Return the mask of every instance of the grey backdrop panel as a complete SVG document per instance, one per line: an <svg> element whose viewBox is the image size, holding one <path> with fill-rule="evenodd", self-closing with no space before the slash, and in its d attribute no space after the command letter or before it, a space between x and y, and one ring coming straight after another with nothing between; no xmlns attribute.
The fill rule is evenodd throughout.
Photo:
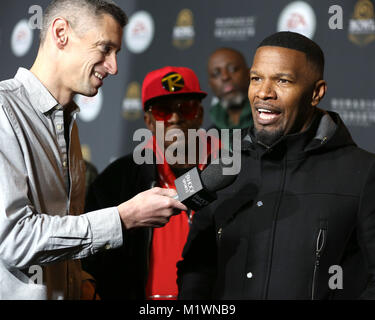
<svg viewBox="0 0 375 320"><path fill-rule="evenodd" d="M167 65L186 66L194 69L200 79L202 88L210 94L203 102L207 111L210 107L212 98L208 84L208 77L206 71L207 58L214 49L222 46L235 48L243 52L250 66L257 44L266 36L277 31L277 22L284 7L294 1L278 0L256 1L234 0L230 1L202 0L179 1L171 0L152 1L148 0L116 1L130 16L141 10L147 11L153 18L155 25L155 35L150 46L145 52L138 54L131 53L125 44L118 57L119 71L117 76L107 78L102 89L104 100L103 107L97 118L89 123L78 119L81 141L91 149L91 160L101 171L114 159L131 152L138 142L132 141L134 131L144 126L141 113L134 120L124 116L122 106L124 98L134 98L134 94L126 97L126 93L130 83L135 82L141 85L146 74L150 71ZM304 1L310 4L316 15L316 29L313 38L324 50L326 57L326 71L325 76L328 83L328 92L321 105L324 109L333 109L339 111L348 125L355 141L362 147L374 153L375 119L375 41L371 40L368 44L360 46L349 40L349 24L353 16L355 6L360 0L331 1ZM45 8L49 0L23 0L9 1L0 2L0 54L1 80L13 77L19 65L30 69L38 48L38 30L34 30L34 39L31 48L24 57L15 57L10 46L12 31L17 22L23 18L30 19L29 6L37 4ZM248 17L254 23L249 25L256 33L241 38L234 36L228 38L215 36L215 31L220 23L218 18ZM173 44L173 30L177 23L177 18L182 9L190 9L193 15L194 36L190 47L182 48ZM343 8L343 30L331 30L328 25L328 21L331 16L328 12L329 7L336 4ZM203 126L208 127L211 123L206 113ZM369 11L370 19L374 18ZM141 97L135 95L136 100Z"/></svg>

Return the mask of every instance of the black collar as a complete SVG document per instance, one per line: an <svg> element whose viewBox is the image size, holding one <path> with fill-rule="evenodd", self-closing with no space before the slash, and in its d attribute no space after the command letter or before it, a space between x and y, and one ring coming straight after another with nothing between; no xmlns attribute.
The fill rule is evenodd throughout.
<svg viewBox="0 0 375 320"><path fill-rule="evenodd" d="M255 142L256 140L254 133L254 126L248 128L243 136L242 145L242 150L252 153L258 157L262 157L266 155L273 157L287 156L287 158L292 159L303 157L307 152L318 148L327 143L337 130L337 125L333 120L330 115L322 110L317 109L310 125L305 131L298 133L283 136L269 147L259 142Z"/></svg>

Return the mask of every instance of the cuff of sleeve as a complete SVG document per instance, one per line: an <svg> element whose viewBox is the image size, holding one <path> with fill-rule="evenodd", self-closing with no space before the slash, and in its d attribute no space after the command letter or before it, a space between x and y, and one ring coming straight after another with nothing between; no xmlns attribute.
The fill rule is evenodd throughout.
<svg viewBox="0 0 375 320"><path fill-rule="evenodd" d="M92 234L92 255L102 250L107 250L114 249L119 247L123 245L123 240L122 225L119 213L117 207L113 207L87 213L86 216L89 222L91 228Z"/></svg>

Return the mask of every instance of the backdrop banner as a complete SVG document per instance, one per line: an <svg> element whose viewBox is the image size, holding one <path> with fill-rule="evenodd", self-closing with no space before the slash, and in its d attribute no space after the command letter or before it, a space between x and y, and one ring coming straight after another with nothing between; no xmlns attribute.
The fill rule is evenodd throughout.
<svg viewBox="0 0 375 320"><path fill-rule="evenodd" d="M119 74L107 78L98 95L93 98L77 96L76 101L81 109L78 121L84 156L101 171L112 161L130 152L141 142L132 140L136 129L144 127L141 100L141 87L143 79L148 72L167 65L191 67L200 79L202 89L210 94L203 102L205 109L204 128L211 126L208 111L214 98L208 86L207 59L214 50L220 47L232 47L242 52L250 66L257 46L262 39L275 32L285 30L300 32L317 42L323 49L326 59L325 77L328 83L328 91L320 106L325 109L338 112L350 130L354 139L360 147L375 153L375 25L374 0L322 0L299 1L273 0L256 1L244 0L194 0L186 1L164 0L159 1L141 0L117 0L118 4L125 10L130 19L124 31L123 48L118 56ZM30 68L38 51L41 14L50 0L5 0L0 3L0 52L1 80L14 77L18 67Z"/></svg>

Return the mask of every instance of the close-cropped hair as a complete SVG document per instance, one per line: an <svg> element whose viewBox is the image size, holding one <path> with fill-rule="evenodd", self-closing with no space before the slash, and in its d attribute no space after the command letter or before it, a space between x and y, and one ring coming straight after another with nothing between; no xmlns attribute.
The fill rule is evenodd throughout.
<svg viewBox="0 0 375 320"><path fill-rule="evenodd" d="M305 53L307 59L318 71L323 78L325 61L324 54L320 46L310 39L298 33L286 31L281 31L283 32L278 32L271 35L266 38L259 44L258 48L265 46L272 46L281 47L285 48L292 49Z"/></svg>
<svg viewBox="0 0 375 320"><path fill-rule="evenodd" d="M46 38L47 31L55 18L62 17L66 19L74 30L78 28L86 18L99 17L104 14L109 14L117 21L122 28L128 23L128 18L124 11L114 2L110 0L53 0L44 11L42 27L40 31L40 43L43 44Z"/></svg>

